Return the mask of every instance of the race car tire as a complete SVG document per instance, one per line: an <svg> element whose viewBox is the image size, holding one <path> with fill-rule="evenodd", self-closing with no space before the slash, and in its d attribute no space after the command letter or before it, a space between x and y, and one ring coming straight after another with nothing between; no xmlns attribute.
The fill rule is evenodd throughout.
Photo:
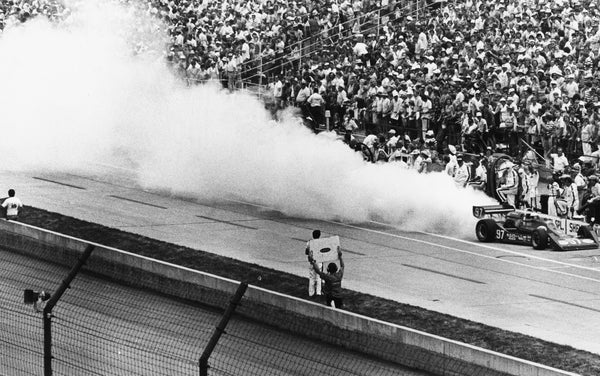
<svg viewBox="0 0 600 376"><path fill-rule="evenodd" d="M537 250L542 250L546 248L548 244L548 234L545 228L539 228L535 230L534 230L532 234L532 238L531 239L533 248Z"/></svg>
<svg viewBox="0 0 600 376"><path fill-rule="evenodd" d="M479 241L484 242L493 242L495 239L495 233L497 226L495 220L487 218L489 219L483 219L477 222L476 227L476 235Z"/></svg>
<svg viewBox="0 0 600 376"><path fill-rule="evenodd" d="M362 156L364 161L374 163L375 159L373 153L368 146L363 143L358 143L360 144L357 144L355 149L356 151L361 153Z"/></svg>

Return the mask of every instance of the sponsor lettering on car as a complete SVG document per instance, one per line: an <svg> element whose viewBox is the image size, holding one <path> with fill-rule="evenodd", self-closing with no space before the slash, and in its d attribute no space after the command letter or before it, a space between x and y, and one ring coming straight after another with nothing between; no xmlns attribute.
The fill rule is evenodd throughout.
<svg viewBox="0 0 600 376"><path fill-rule="evenodd" d="M530 243L531 241L531 236L527 234L514 233L505 231L506 230L499 229L497 230L496 231L496 239L500 240L517 241L521 242Z"/></svg>

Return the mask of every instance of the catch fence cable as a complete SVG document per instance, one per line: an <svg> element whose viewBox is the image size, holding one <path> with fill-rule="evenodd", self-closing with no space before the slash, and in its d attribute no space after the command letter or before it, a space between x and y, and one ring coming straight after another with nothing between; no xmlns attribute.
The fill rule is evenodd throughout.
<svg viewBox="0 0 600 376"><path fill-rule="evenodd" d="M220 311L145 290L124 286L82 271L73 280L70 286L53 310L52 325L52 363L54 376L179 375L199 375L198 358L207 344L221 315ZM420 374L394 364L293 334L234 315L209 360L209 375L237 376L302 375L314 374L343 376L358 375L416 375ZM28 288L54 292L70 269L6 251L0 250L0 311L4 320L0 320L0 375L18 376L43 374L43 342L42 315L23 303L23 289ZM276 313L264 316L264 320L274 325L282 320ZM294 332L307 332L309 328L301 328L299 323Z"/></svg>
<svg viewBox="0 0 600 376"><path fill-rule="evenodd" d="M348 376L355 375L415 375L414 371L403 367L351 351L306 338L292 337L288 334L266 325L260 325L234 315L211 357L209 364L209 376L226 375L259 375L263 376L296 375L311 375L315 374L324 375Z"/></svg>
<svg viewBox="0 0 600 376"><path fill-rule="evenodd" d="M57 265L49 264L41 267L26 257L21 255L0 250L0 375L18 376L25 375L43 375L43 337L42 314L34 311L33 306L24 304L24 289L31 289L37 291L52 291L58 287L61 279L54 277L66 274L68 269Z"/></svg>

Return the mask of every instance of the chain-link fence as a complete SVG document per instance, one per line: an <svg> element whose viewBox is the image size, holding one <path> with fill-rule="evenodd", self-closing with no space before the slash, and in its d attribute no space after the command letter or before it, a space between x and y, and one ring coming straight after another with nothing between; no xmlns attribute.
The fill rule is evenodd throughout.
<svg viewBox="0 0 600 376"><path fill-rule="evenodd" d="M274 375L321 375L340 376L363 375L416 375L420 373L403 369L395 365L366 357L360 354L349 351L341 351L336 347L314 342L307 338L290 337L284 333L277 332L266 326L255 325L251 326L246 325L242 322L234 320L228 326L226 332L221 338L211 359L209 371L209 376L222 376L245 375L251 376Z"/></svg>
<svg viewBox="0 0 600 376"><path fill-rule="evenodd" d="M199 375L198 360L222 314L220 310L142 290L117 284L102 278L81 272L74 279L54 309L52 317L52 375ZM420 373L392 364L306 338L300 338L268 326L249 321L234 314L209 361L209 375L416 375ZM0 375L44 375L44 333L42 323L42 314L23 302L23 289L55 292L71 268L43 262L23 255L0 250Z"/></svg>

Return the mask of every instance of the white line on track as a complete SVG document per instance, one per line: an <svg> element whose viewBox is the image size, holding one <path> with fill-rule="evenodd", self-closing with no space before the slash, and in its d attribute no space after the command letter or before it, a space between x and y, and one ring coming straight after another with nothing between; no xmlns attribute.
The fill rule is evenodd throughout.
<svg viewBox="0 0 600 376"><path fill-rule="evenodd" d="M600 272L600 270L596 268L588 267L564 262L545 258L520 252L503 249L483 244L465 240L437 234L422 232L425 234L432 236L455 241L493 250L507 253L515 255L524 256L529 258L548 262L557 264L562 266L569 267L596 272Z"/></svg>
<svg viewBox="0 0 600 376"><path fill-rule="evenodd" d="M319 220L328 223L378 234L415 242L432 246L446 249L461 253L469 254L475 256L516 265L532 269L558 274L571 277L600 283L600 279L592 278L548 268L529 265L510 260L499 258L444 245L423 240L416 239L358 226L335 221L325 220ZM597 272L600 272L600 270L593 268L571 264L559 261L508 250L460 239L454 238L447 236L424 232L418 232L423 234L440 238L459 242L501 252L522 256L529 258L556 264L560 265L563 267L568 267ZM266 206L242 201L238 200L228 199L229 201L252 206L274 210L273 208ZM369 222L380 225L391 226L388 224L372 221Z"/></svg>
<svg viewBox="0 0 600 376"><path fill-rule="evenodd" d="M324 222L378 234L420 243L432 246L446 249L475 256L516 265L528 268L567 276L576 278L600 283L600 279L592 278L557 270L552 267L539 267L510 260L482 254L440 244L389 233L381 231L335 221L325 220L320 220ZM496 251L555 264L560 265L561 268L571 268L596 272L600 272L600 269L582 266L545 258L524 253L496 247L443 235L425 232L418 232L425 235L467 244ZM269 206L232 199L226 199L228 201L271 210L277 210ZM133 172L134 170L117 166L95 163L106 167L120 169ZM389 224L373 221L369 221L372 223L385 226L392 226Z"/></svg>

